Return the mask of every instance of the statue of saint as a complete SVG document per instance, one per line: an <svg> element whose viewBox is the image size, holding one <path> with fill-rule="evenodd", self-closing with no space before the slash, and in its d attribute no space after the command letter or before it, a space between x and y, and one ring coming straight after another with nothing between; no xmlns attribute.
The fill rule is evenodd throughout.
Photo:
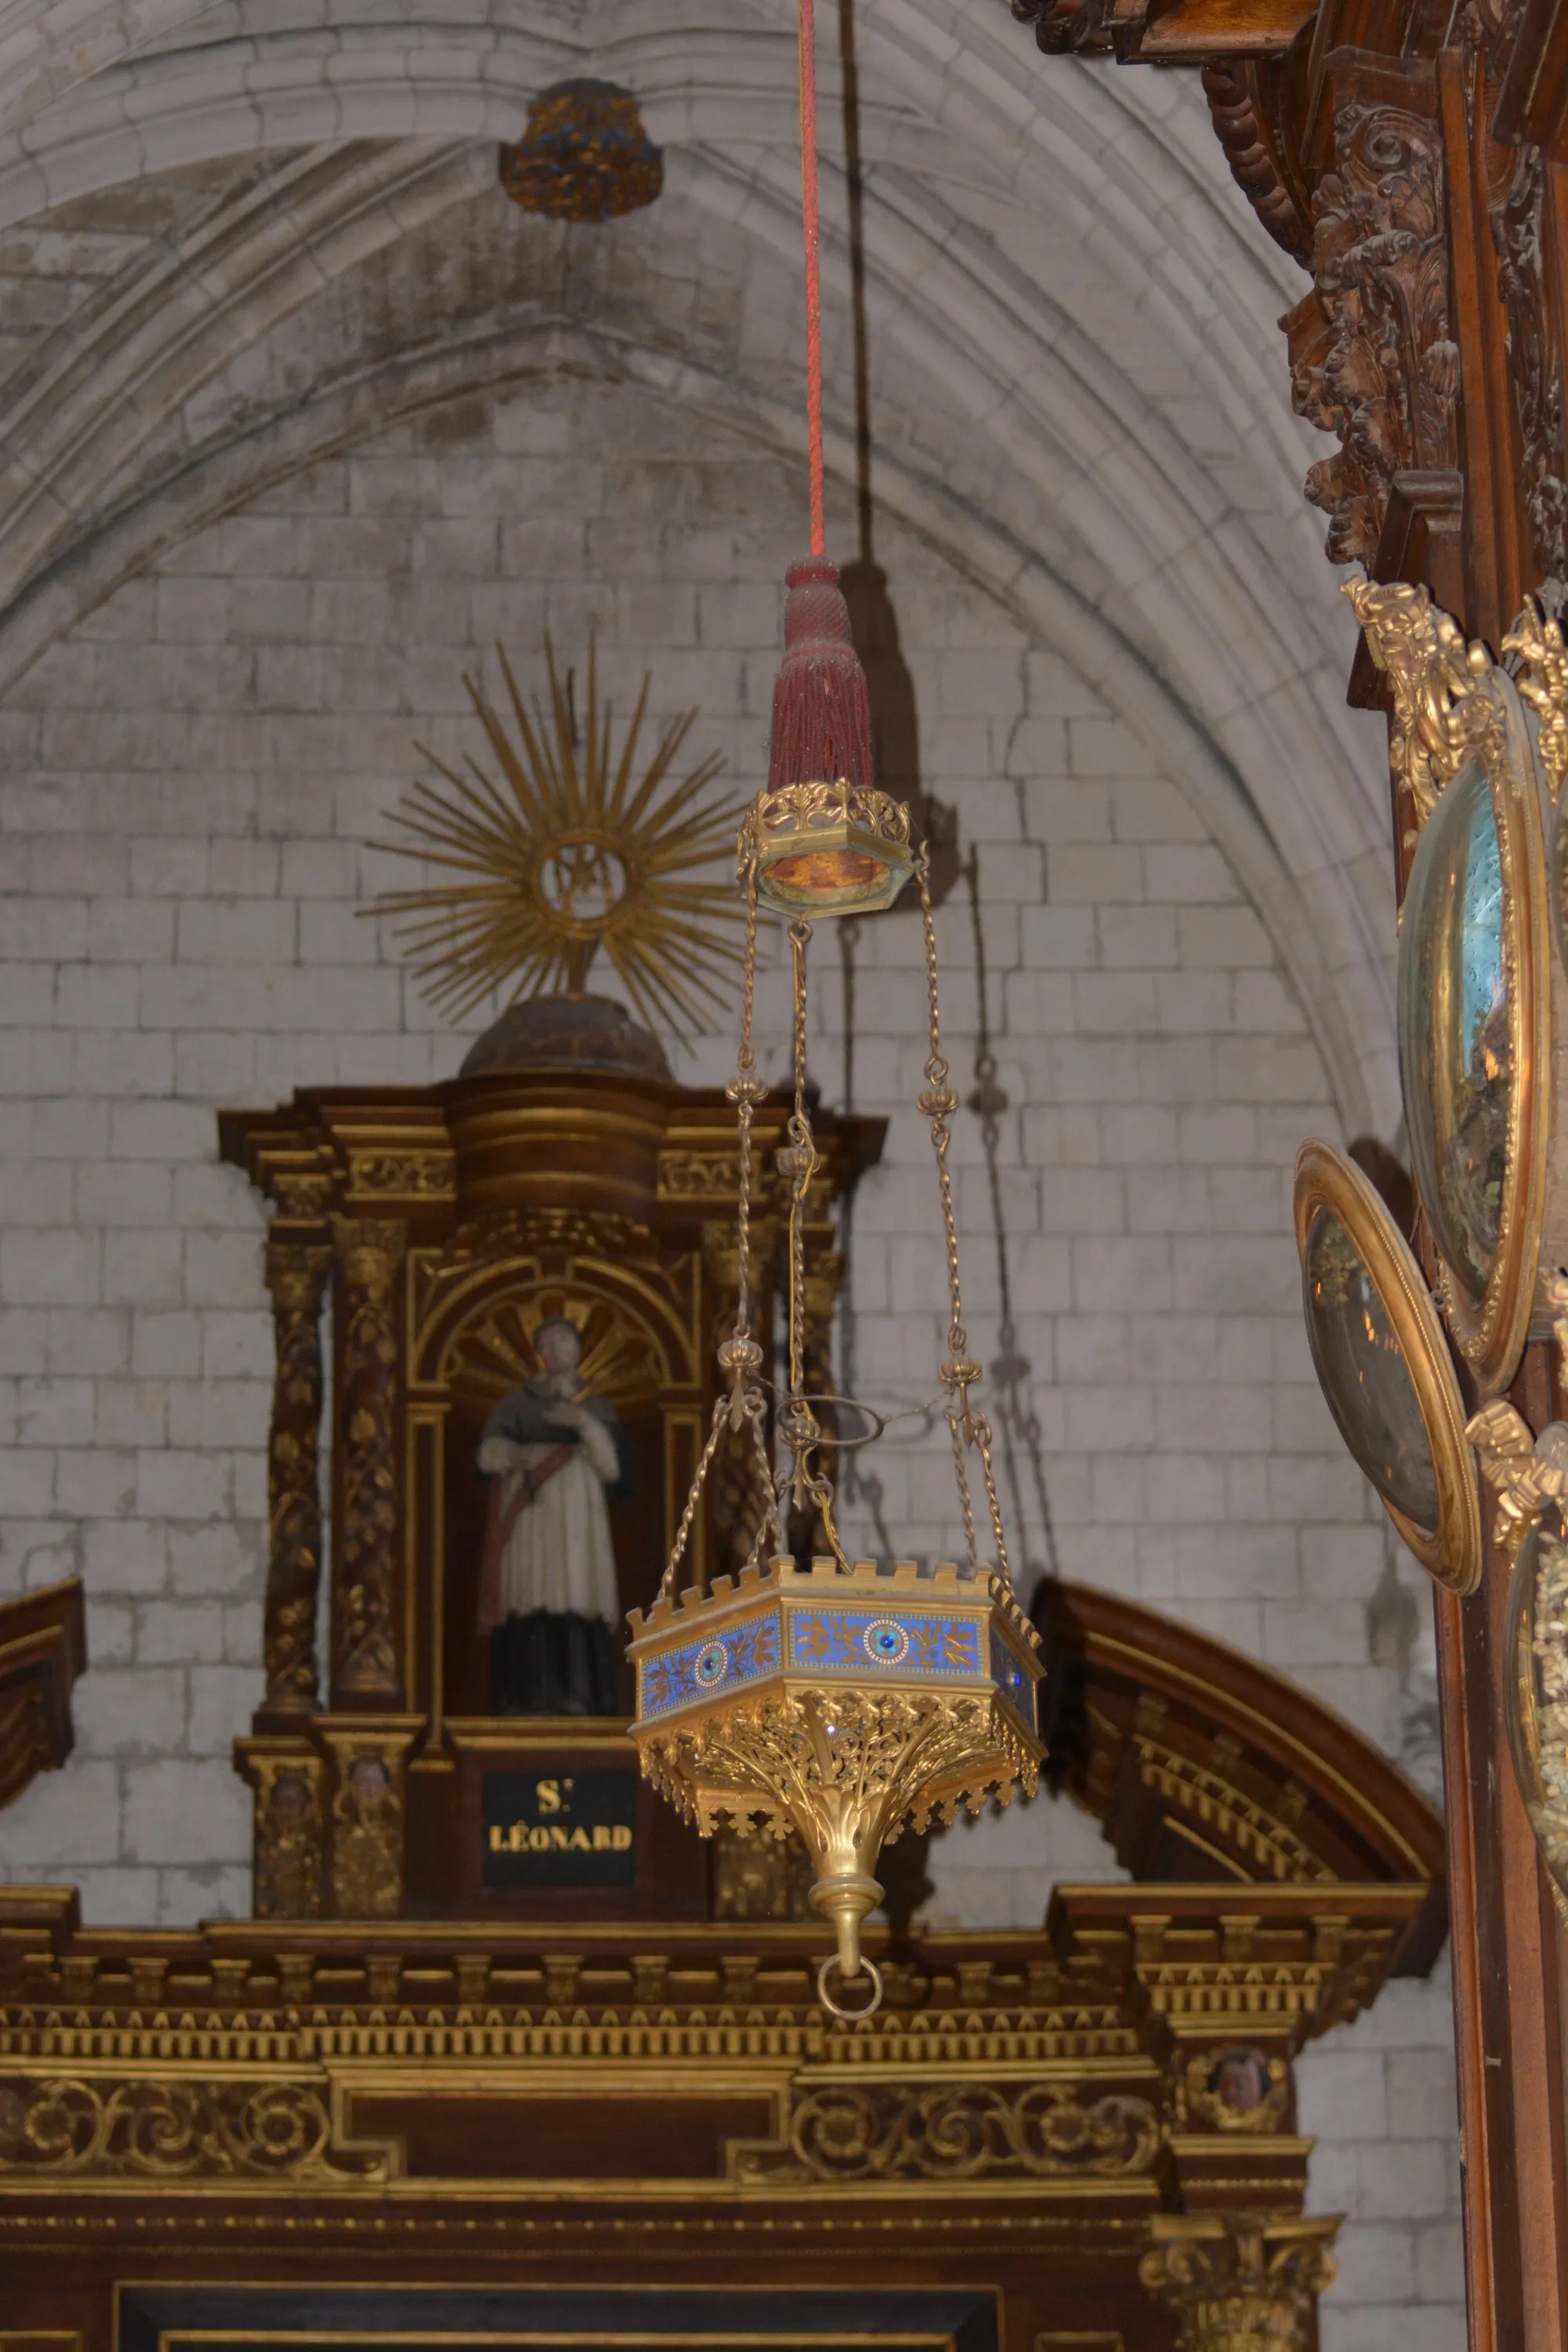
<svg viewBox="0 0 1568 2352"><path fill-rule="evenodd" d="M630 1460L622 1419L608 1400L581 1386L582 1336L570 1319L553 1317L542 1323L533 1338L544 1370L500 1400L485 1423L477 1466L490 1481L489 1515L480 1579L479 1622L491 1636L492 1709L508 1715L615 1715L620 1712L616 1629L622 1615L607 1506L630 1492Z"/></svg>

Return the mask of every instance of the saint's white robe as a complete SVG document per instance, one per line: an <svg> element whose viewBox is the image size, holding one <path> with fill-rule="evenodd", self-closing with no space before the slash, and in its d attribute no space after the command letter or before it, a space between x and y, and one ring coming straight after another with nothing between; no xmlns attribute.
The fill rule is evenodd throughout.
<svg viewBox="0 0 1568 2352"><path fill-rule="evenodd" d="M605 1493L620 1475L614 1439L603 1423L588 1413L571 1459L542 1486L533 1502L519 1511L500 1559L499 1619L540 1611L574 1614L617 1624L622 1615ZM537 1469L556 1450L556 1444L525 1444L494 1434L483 1440L477 1458L480 1472L500 1477L500 1508L503 1524L516 1499L523 1474Z"/></svg>

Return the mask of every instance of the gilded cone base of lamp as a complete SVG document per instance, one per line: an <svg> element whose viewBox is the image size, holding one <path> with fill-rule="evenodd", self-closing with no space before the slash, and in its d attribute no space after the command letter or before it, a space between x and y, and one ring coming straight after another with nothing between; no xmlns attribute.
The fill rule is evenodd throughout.
<svg viewBox="0 0 1568 2352"><path fill-rule="evenodd" d="M1041 1748L1035 1731L1036 1636L1005 1581L991 1572L859 1561L847 1573L829 1557L803 1573L785 1557L630 1616L630 1655L637 1675L637 1717L632 1730L645 1776L706 1836L723 1820L780 1836L795 1828L817 1869L812 1906L833 1921L843 1975L860 1970L859 1926L882 1895L873 1873L883 1843L901 1829L1036 1790Z"/></svg>
<svg viewBox="0 0 1568 2352"><path fill-rule="evenodd" d="M755 850L759 901L787 916L822 917L880 911L893 904L913 870L908 807L875 787L840 782L793 784L759 793L742 830L742 856Z"/></svg>

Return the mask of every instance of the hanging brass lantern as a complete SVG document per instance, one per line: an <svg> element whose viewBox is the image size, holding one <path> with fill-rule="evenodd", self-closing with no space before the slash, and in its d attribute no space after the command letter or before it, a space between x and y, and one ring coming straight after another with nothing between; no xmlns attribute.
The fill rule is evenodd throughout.
<svg viewBox="0 0 1568 2352"><path fill-rule="evenodd" d="M875 784L868 688L835 563L819 555L790 565L786 574L785 649L773 688L768 784L753 804L749 827L761 902L784 915L814 917L877 912L892 905L910 879L913 866L908 806Z"/></svg>
<svg viewBox="0 0 1568 2352"><path fill-rule="evenodd" d="M774 1421L789 1465L776 1476L766 1440L762 1349L752 1332L750 1213L752 1118L767 1090L756 1074L752 1032L765 792L750 811L739 845L747 921L738 1070L727 1091L738 1108L738 1307L733 1329L718 1352L724 1384L658 1594L648 1613L630 1616L637 1695L633 1734L646 1777L708 1836L721 1820L760 1834L799 1832L816 1868L811 1903L835 1924L837 1946L817 1977L823 2002L840 2015L868 2013L881 2000L881 1977L860 1951L860 1925L882 1897L875 1874L880 1848L902 1828L1036 1790L1041 1749L1035 1728L1038 1637L1014 1599L991 1455L991 1430L970 1395L981 1374L963 1331L948 1152L955 1096L941 1048L935 947L924 849L913 862L924 922L930 1047L919 1107L931 1124L949 1287L948 1350L939 1368L969 1558L963 1566L848 1560L837 1530L834 1487L822 1458L840 1444L818 1412L847 1402L807 1394L804 1383L805 1222L807 1192L817 1167L805 1073L810 922L792 921L794 1108L776 1165L789 1191L787 1263L788 1378ZM727 1427L752 1447L766 1507L749 1560L737 1578L676 1593L676 1580L712 1460ZM785 1500L814 1514L829 1549L802 1569L788 1553L782 1513ZM989 1516L994 1559L982 1561L968 1465L977 1459ZM867 1973L872 1998L851 2012L828 1990L835 1964L846 1979Z"/></svg>

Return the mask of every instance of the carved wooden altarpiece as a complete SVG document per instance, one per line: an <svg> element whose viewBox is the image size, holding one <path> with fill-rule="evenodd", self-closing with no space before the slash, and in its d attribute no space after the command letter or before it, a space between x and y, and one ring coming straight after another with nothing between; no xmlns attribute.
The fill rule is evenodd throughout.
<svg viewBox="0 0 1568 2352"><path fill-rule="evenodd" d="M255 1792L256 1912L263 1918L427 1915L707 1913L707 1850L642 1788L619 1723L493 1717L477 1599L486 1496L473 1459L489 1408L538 1366L531 1335L545 1317L569 1316L584 1335L583 1379L619 1408L633 1453L633 1494L611 1514L625 1610L651 1601L707 1434L717 1378L715 1350L734 1310L735 1114L721 1091L685 1090L655 1071L555 1067L480 1071L427 1090L311 1090L276 1112L225 1114L221 1143L273 1203L266 1253L278 1355L269 1460L270 1559L266 1606L266 1697L236 1756ZM635 1826L636 1878L590 1888L509 1885L486 1857L511 1826L494 1818L496 1789L586 1774L624 1820L597 1826L624 1840ZM759 1517L755 1467L737 1446L726 1455L694 1543L697 1574L744 1562ZM883 1122L822 1117L814 1239L830 1245L835 1198L879 1151ZM772 1167L786 1112L781 1102L758 1113L757 1177L763 1203L762 1264L768 1265ZM826 1245L812 1306L814 1353L825 1371L838 1260ZM618 1809L605 1772L626 1780Z"/></svg>
<svg viewBox="0 0 1568 2352"><path fill-rule="evenodd" d="M14 2352L180 2352L208 2347L558 2343L868 2345L928 2352L1311 2352L1336 2221L1302 2214L1310 2142L1298 2129L1293 2070L1300 2047L1373 2001L1388 1975L1426 1968L1444 1931L1441 1823L1373 1748L1300 1693L1215 1643L1101 1593L1053 1586L1040 1613L1054 1661L1045 1723L1058 1797L1094 1812L1136 1881L1056 1887L1037 1929L912 1935L894 1925L867 1930L887 1981L884 2011L860 2026L833 2020L816 1994L822 1923L752 1916L603 1916L264 1918L177 1931L83 1929L71 1889L0 1890L0 2345ZM386 1727L334 1706L334 1736Z"/></svg>

